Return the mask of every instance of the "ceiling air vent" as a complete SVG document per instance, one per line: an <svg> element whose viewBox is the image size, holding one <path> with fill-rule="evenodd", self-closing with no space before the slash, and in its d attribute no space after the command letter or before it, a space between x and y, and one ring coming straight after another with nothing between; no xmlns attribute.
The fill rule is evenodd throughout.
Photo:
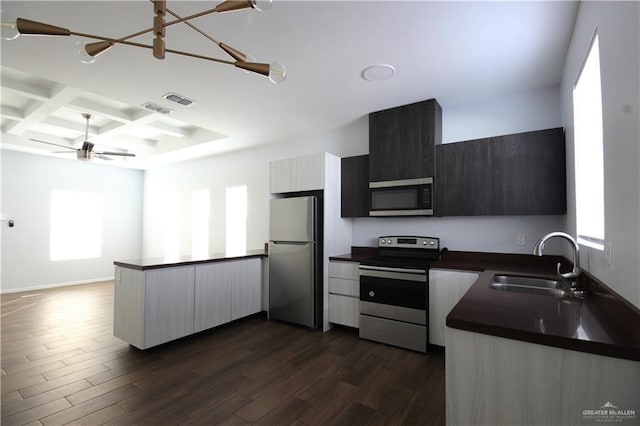
<svg viewBox="0 0 640 426"><path fill-rule="evenodd" d="M141 106L151 111L167 115L173 112L174 110L162 106L151 102L146 103Z"/></svg>
<svg viewBox="0 0 640 426"><path fill-rule="evenodd" d="M173 92L171 92L164 95L163 98L177 103L184 106L189 106L194 105L195 101Z"/></svg>

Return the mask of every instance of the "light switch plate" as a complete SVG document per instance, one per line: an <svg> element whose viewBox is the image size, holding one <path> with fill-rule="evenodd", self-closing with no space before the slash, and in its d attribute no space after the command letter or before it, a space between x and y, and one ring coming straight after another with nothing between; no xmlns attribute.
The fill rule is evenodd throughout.
<svg viewBox="0 0 640 426"><path fill-rule="evenodd" d="M516 244L519 246L525 246L526 244L526 234L522 233L518 233L517 235L516 233Z"/></svg>

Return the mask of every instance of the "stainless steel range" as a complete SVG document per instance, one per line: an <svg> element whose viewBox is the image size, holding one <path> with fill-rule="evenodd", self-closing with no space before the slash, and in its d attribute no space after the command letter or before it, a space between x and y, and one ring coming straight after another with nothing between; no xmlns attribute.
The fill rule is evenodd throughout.
<svg viewBox="0 0 640 426"><path fill-rule="evenodd" d="M426 352L428 337L428 271L430 261L438 259L440 254L439 239L431 237L409 236L383 236L378 238L378 255L360 263L360 320L359 337L421 352Z"/></svg>

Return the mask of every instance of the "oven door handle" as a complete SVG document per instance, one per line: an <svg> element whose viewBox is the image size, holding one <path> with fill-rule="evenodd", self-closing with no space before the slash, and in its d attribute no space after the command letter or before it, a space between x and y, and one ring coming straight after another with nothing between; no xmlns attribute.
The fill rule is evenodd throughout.
<svg viewBox="0 0 640 426"><path fill-rule="evenodd" d="M384 267L364 265L360 265L359 267L361 271L369 271L367 270L374 271L391 272L406 273L415 274L426 275L426 270L422 269L395 268L393 267Z"/></svg>

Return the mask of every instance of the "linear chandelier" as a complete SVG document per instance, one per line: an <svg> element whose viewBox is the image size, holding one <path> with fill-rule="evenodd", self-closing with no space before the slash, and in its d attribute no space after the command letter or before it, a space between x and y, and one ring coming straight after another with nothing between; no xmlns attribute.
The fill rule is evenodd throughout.
<svg viewBox="0 0 640 426"><path fill-rule="evenodd" d="M223 13L246 9L252 9L260 11L270 9L272 0L227 0L210 9L184 17L179 16L167 7L166 0L150 0L153 4L154 14L152 27L137 32L117 39L72 31L68 29L52 25L21 18L17 18L15 22L1 24L2 38L6 40L12 40L21 35L60 36L76 36L99 40L91 43L81 42L76 43L75 50L76 55L81 62L88 63L93 63L97 56L108 50L116 44L120 44L151 49L155 58L164 59L166 53L169 53L231 65L244 70L267 76L273 83L279 83L285 80L287 74L284 66L277 62L271 64L254 62L251 57L215 39L188 21L199 17L214 13ZM227 60L166 48L165 43L165 28L180 23L184 23L217 45L225 52L235 60ZM150 32L154 35L153 45L148 45L130 41L131 39ZM166 14L171 15L175 20L167 21Z"/></svg>

